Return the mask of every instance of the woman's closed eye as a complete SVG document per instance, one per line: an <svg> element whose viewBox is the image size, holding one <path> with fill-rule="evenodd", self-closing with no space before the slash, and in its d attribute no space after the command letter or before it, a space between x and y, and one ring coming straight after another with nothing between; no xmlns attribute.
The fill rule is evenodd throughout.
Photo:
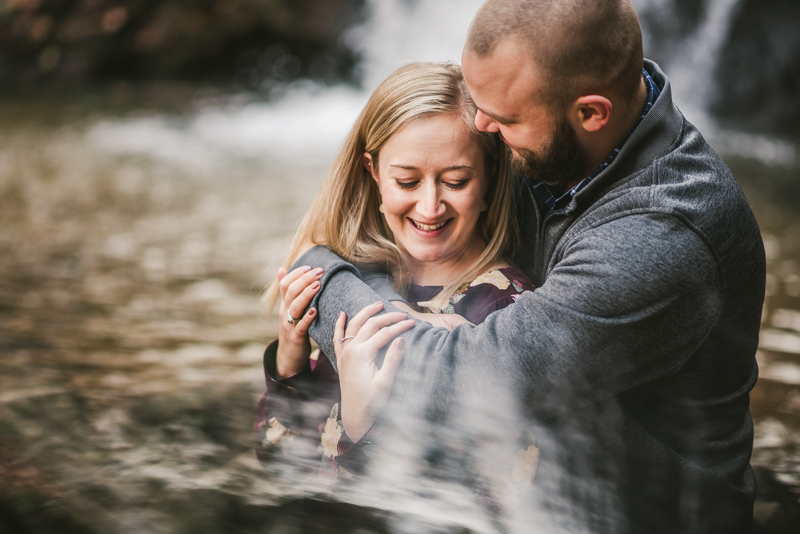
<svg viewBox="0 0 800 534"><path fill-rule="evenodd" d="M448 181L443 183L445 186L453 190L460 190L466 187L470 179L466 179L464 180Z"/></svg>
<svg viewBox="0 0 800 534"><path fill-rule="evenodd" d="M462 180L451 180L440 182L446 187L452 190L460 190L465 188L471 179L464 179ZM421 182L417 180L403 180L395 179L397 186L403 190L414 190Z"/></svg>
<svg viewBox="0 0 800 534"><path fill-rule="evenodd" d="M403 190L412 190L418 186L420 182L416 180L395 180L396 184Z"/></svg>

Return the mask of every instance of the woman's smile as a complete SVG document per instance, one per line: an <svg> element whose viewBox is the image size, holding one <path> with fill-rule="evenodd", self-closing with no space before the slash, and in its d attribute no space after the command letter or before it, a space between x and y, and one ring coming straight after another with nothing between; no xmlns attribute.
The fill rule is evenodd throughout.
<svg viewBox="0 0 800 534"><path fill-rule="evenodd" d="M431 238L438 237L443 234L446 228L453 219L448 219L442 222L429 224L422 223L411 218L407 218L415 230L417 230L418 234L426 238Z"/></svg>

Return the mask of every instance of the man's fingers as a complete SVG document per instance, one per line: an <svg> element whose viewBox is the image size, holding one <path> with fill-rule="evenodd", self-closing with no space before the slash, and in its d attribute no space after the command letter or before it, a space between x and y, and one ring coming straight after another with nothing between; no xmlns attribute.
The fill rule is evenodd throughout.
<svg viewBox="0 0 800 534"><path fill-rule="evenodd" d="M338 343L338 339L343 338L345 333L346 316L345 312L341 311L338 316L335 324L334 331L334 337L333 341L334 347L334 351L338 359L342 350L342 345Z"/></svg>
<svg viewBox="0 0 800 534"><path fill-rule="evenodd" d="M383 301L379 301L364 308L350 320L347 326L347 336L353 336L357 335L364 323L373 315L383 309L384 305Z"/></svg>
<svg viewBox="0 0 800 534"><path fill-rule="evenodd" d="M298 295L293 300L288 300L288 291L287 294L287 312L293 317L300 317L305 309L309 306L314 296L319 290L321 286L319 281L316 281L307 287Z"/></svg>
<svg viewBox="0 0 800 534"><path fill-rule="evenodd" d="M364 342L364 345L376 353L379 349L383 347L393 339L403 332L413 327L415 322L412 318L404 321L390 325L381 329L370 338Z"/></svg>
<svg viewBox="0 0 800 534"><path fill-rule="evenodd" d="M373 336L381 329L393 323L397 323L408 318L408 314L404 312L393 312L382 315L371 317L363 326L358 333L358 338L363 341L365 341Z"/></svg>
<svg viewBox="0 0 800 534"><path fill-rule="evenodd" d="M304 337L308 335L308 329L316 316L316 310L312 307L296 325L295 330L296 336Z"/></svg>

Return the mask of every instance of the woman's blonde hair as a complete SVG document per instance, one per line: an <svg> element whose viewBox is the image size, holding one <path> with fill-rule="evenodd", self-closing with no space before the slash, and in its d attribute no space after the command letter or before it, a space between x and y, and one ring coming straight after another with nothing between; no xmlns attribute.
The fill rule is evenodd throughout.
<svg viewBox="0 0 800 534"><path fill-rule="evenodd" d="M484 252L464 274L442 290L435 300L441 302L453 295L463 284L472 280L499 262L510 258L518 238L512 180L508 168L505 146L497 135L478 131L474 124L476 109L470 98L459 65L438 63L412 63L394 72L375 90L349 134L314 201L300 224L283 266L288 269L297 258L302 244L309 242L324 244L344 259L358 266L378 266L388 268L396 287L402 292L411 281L410 259L407 252L395 243L392 233L379 210L381 199L377 184L361 162L366 151L373 156L373 167L377 168L380 149L393 134L412 121L439 114L460 115L478 140L486 156L485 169L489 183L485 198L488 208L478 219L479 235L485 246ZM271 312L280 294L277 279L268 288L265 299Z"/></svg>

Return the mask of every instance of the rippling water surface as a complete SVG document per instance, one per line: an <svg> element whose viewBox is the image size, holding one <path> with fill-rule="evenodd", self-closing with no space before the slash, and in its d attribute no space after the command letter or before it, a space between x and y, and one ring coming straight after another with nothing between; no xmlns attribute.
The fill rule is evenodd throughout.
<svg viewBox="0 0 800 534"><path fill-rule="evenodd" d="M261 532L300 492L298 481L264 473L255 460L249 434L253 407L264 386L260 365L261 351L277 330L261 309L258 293L281 258L293 229L323 178L326 163L360 107L362 96L353 92L326 93L307 88L299 96L315 120L290 115L295 104L244 103L230 97L166 112L83 113L81 105L61 105L59 113L42 115L42 103L4 108L0 131L0 458L13 510L3 512L21 525L39 524L46 533L48 521L69 521L81 532L218 531ZM800 177L796 166L778 166L729 153L727 159L751 200L764 233L769 272L759 359L762 375L752 395L756 432L754 460L762 491L756 512L761 524L783 528L797 512L800 486L800 207ZM436 504L416 509L421 522L468 525L480 532L480 520L468 515L438 516ZM304 135L304 142L286 146L287 135ZM458 492L446 498L468 510ZM258 126L279 123L281 131ZM392 523L376 519L385 531Z"/></svg>

